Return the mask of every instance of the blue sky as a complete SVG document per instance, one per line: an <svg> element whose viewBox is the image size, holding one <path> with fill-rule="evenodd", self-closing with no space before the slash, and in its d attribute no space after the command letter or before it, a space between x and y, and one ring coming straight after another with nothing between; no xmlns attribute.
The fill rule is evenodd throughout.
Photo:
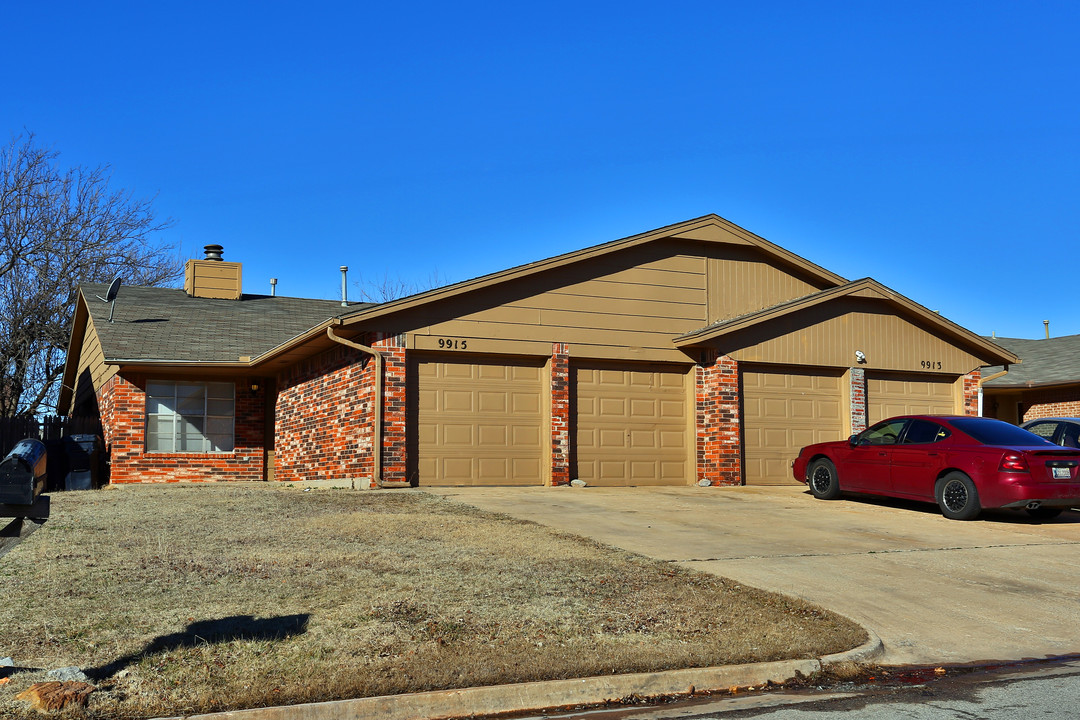
<svg viewBox="0 0 1080 720"><path fill-rule="evenodd" d="M114 185L155 197L158 212L177 221L166 237L193 258L205 243L222 243L226 259L244 262L245 292L269 292L269 277L279 277L278 294L334 298L340 291L339 265L350 265L350 279L395 277L422 282L433 274L456 281L714 212L849 279L869 276L979 333L1041 338L1046 319L1054 336L1080 333L1075 287L1080 213L1080 140L1078 96L1080 5L1074 2L585 2L503 3L49 2L5 4L0 129L8 136L30 129L68 164L112 165Z"/></svg>

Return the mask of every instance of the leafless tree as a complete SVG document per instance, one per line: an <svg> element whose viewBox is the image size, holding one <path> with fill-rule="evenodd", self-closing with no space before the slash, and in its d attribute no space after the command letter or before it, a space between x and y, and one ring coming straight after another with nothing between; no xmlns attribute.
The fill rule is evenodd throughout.
<svg viewBox="0 0 1080 720"><path fill-rule="evenodd" d="M386 302L422 292L449 284L448 280L437 271L432 271L427 277L421 280L412 280L406 279L399 275L392 276L387 272L380 277L365 278L362 274L354 284L358 289L360 299L364 302L379 303Z"/></svg>
<svg viewBox="0 0 1080 720"><path fill-rule="evenodd" d="M15 137L0 149L0 416L32 415L53 412L70 332L79 282L107 282L119 275L125 283L158 286L174 283L182 266L174 247L159 240L157 236L173 222L155 218L151 200L135 198L129 191L110 189L109 167L63 169L57 162L58 152L37 144L32 133Z"/></svg>

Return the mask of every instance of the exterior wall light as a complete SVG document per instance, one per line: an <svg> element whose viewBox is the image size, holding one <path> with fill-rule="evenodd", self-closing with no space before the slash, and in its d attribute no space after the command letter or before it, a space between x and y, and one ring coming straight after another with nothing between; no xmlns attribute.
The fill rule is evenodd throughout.
<svg viewBox="0 0 1080 720"><path fill-rule="evenodd" d="M859 350L855 350L855 356L857 363L862 364L866 363L866 358L865 353Z"/></svg>

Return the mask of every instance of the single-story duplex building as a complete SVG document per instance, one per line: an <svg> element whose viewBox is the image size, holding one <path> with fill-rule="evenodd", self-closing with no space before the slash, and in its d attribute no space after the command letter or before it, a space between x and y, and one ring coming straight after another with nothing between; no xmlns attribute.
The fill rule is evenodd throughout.
<svg viewBox="0 0 1080 720"><path fill-rule="evenodd" d="M426 485L565 485L578 478L591 485L722 485L791 483L790 462L804 443L842 438L883 417L908 412L976 414L981 366L1014 364L1017 356L871 279L849 281L714 214L388 302L342 306L341 302L243 294L241 263L223 261L217 251L186 263L184 289L122 287L110 323L101 285L81 288L60 400L68 414L100 416L111 463L111 482L333 479L381 488Z"/></svg>

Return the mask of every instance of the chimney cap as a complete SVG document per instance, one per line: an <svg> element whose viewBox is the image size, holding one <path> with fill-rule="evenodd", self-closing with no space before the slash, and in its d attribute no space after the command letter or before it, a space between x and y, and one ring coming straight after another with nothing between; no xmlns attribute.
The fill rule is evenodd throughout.
<svg viewBox="0 0 1080 720"><path fill-rule="evenodd" d="M223 253L223 246L219 244L210 244L204 246L205 260L222 261L223 259L222 255Z"/></svg>

